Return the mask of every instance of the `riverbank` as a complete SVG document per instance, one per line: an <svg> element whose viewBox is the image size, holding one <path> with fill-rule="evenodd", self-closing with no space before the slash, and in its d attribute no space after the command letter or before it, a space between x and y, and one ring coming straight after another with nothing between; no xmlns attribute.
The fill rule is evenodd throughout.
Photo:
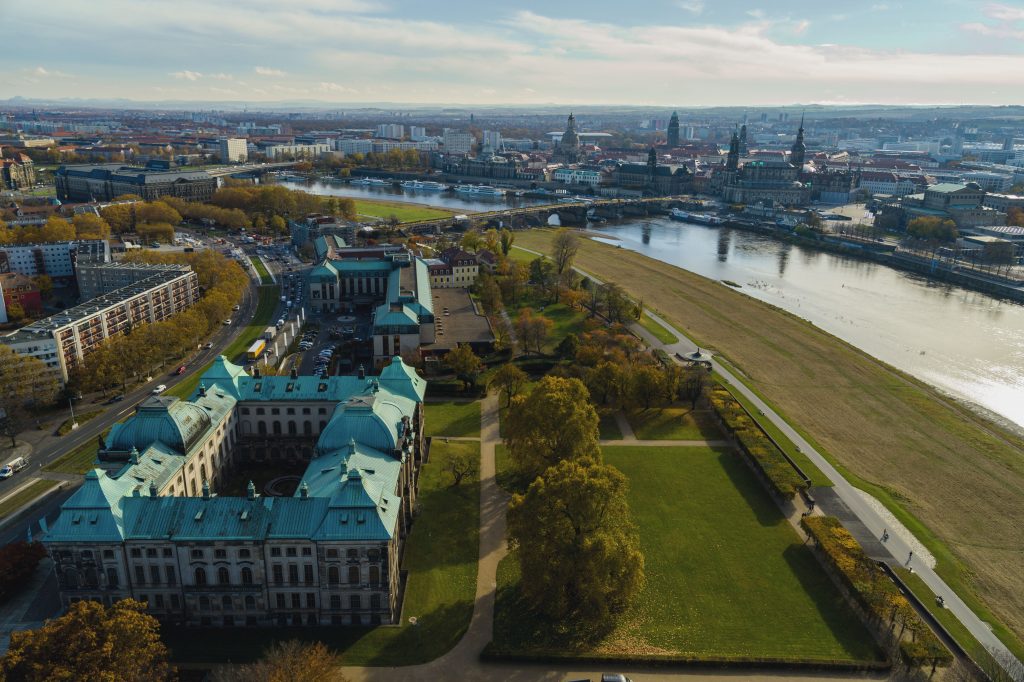
<svg viewBox="0 0 1024 682"><path fill-rule="evenodd" d="M716 282L630 251L584 239L577 254L577 265L598 277L615 281L703 345L712 348L743 369L753 388L774 404L863 488L877 497L898 515L936 555L938 572L958 591L977 594L976 610L983 619L990 610L1019 637L1024 633L1024 577L1019 548L1024 545L1024 529L1016 520L1024 517L1024 442L1019 437L948 399L929 386L873 358L802 319ZM517 245L549 253L551 231L535 230L517 233Z"/></svg>

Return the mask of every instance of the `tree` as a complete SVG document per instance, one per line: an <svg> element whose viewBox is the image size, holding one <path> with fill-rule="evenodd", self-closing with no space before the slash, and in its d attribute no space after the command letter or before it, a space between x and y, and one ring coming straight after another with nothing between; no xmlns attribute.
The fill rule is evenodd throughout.
<svg viewBox="0 0 1024 682"><path fill-rule="evenodd" d="M509 256L510 250L515 241L515 237L514 233L507 229L502 229L500 233L500 247L502 255L507 258Z"/></svg>
<svg viewBox="0 0 1024 682"><path fill-rule="evenodd" d="M495 312L501 308L501 291L494 277L486 273L481 273L476 283L475 287L485 311L489 313Z"/></svg>
<svg viewBox="0 0 1024 682"><path fill-rule="evenodd" d="M58 382L53 372L41 361L36 358L17 354L8 346L0 344L0 406L6 415L5 423L6 433L11 439L12 447L16 445L15 436L21 425L35 410L53 403L58 393Z"/></svg>
<svg viewBox="0 0 1024 682"><path fill-rule="evenodd" d="M469 230L463 234L460 244L463 250L476 252L481 247L482 243L482 239L480 233L475 230Z"/></svg>
<svg viewBox="0 0 1024 682"><path fill-rule="evenodd" d="M43 275L38 275L32 278L36 286L39 290L40 294L43 299L48 299L52 296L53 284L52 278L48 275L42 274Z"/></svg>
<svg viewBox="0 0 1024 682"><path fill-rule="evenodd" d="M127 598L107 608L97 601L81 601L72 603L64 616L47 621L38 630L12 631L9 651L0 663L0 669L8 679L29 682L88 680L111 682L143 682L153 680L170 680L174 678L174 669L169 665L167 647L159 640L159 622L145 612L146 604Z"/></svg>
<svg viewBox="0 0 1024 682"><path fill-rule="evenodd" d="M573 262L579 247L579 239L577 235L566 228L562 228L556 232L552 245L553 251L552 256L556 277L557 285L566 281L572 271Z"/></svg>
<svg viewBox="0 0 1024 682"><path fill-rule="evenodd" d="M542 348L554 326L552 321L546 317L535 315L531 308L523 308L515 322L516 333L525 350L529 351L531 347L540 355Z"/></svg>
<svg viewBox="0 0 1024 682"><path fill-rule="evenodd" d="M907 233L916 238L932 241L954 241L958 234L955 223L951 220L937 217L926 216L915 218L908 223Z"/></svg>
<svg viewBox="0 0 1024 682"><path fill-rule="evenodd" d="M613 467L585 458L577 460L564 460L548 469L530 485L525 495L514 495L508 513L508 528L510 543L517 553L521 572L520 589L526 600L549 618L605 622L611 613L623 610L644 585L644 560L636 527L632 521L626 497L628 483L625 476Z"/></svg>
<svg viewBox="0 0 1024 682"><path fill-rule="evenodd" d="M338 671L341 661L340 656L321 642L303 642L295 640L274 643L266 652L262 659L254 663L225 667L213 672L213 682L319 682L323 680L332 680L338 682L345 682L345 678Z"/></svg>
<svg viewBox="0 0 1024 682"><path fill-rule="evenodd" d="M515 396L509 409L505 440L515 467L523 474L530 477L538 475L546 468L564 459L577 459L587 457L599 460L601 456L599 447L598 416L590 401L586 387L577 379L545 376L528 396Z"/></svg>
<svg viewBox="0 0 1024 682"><path fill-rule="evenodd" d="M73 220L74 229L78 239L106 239L110 236L111 230L111 226L99 216L93 213L82 213L75 216Z"/></svg>
<svg viewBox="0 0 1024 682"><path fill-rule="evenodd" d="M466 476L474 475L479 470L479 458L468 452L460 450L449 457L445 465L445 471L452 475L453 480L452 487L457 487Z"/></svg>
<svg viewBox="0 0 1024 682"><path fill-rule="evenodd" d="M558 290L558 276L555 270L554 264L549 260L543 257L539 257L530 263L529 270L529 278L539 291L548 294L550 303L557 300Z"/></svg>
<svg viewBox="0 0 1024 682"><path fill-rule="evenodd" d="M612 322L623 323L629 319L632 306L619 285L613 282L608 282L601 286L602 301L607 319Z"/></svg>
<svg viewBox="0 0 1024 682"><path fill-rule="evenodd" d="M692 409L696 409L698 401L703 397L707 390L708 371L700 367L696 367L685 370L680 378L678 392L680 397L687 400L690 400Z"/></svg>
<svg viewBox="0 0 1024 682"><path fill-rule="evenodd" d="M467 391L475 385L482 366L480 359L476 356L469 344L460 344L444 356L444 362L464 384Z"/></svg>
<svg viewBox="0 0 1024 682"><path fill-rule="evenodd" d="M26 313L22 305L16 301L12 301L6 306L7 310L7 314L8 318L11 322L18 323L22 322L26 317Z"/></svg>
<svg viewBox="0 0 1024 682"><path fill-rule="evenodd" d="M135 222L135 209L133 204L118 204L105 207L100 212L101 216L110 226L114 233L119 234L133 231Z"/></svg>
<svg viewBox="0 0 1024 682"><path fill-rule="evenodd" d="M630 390L633 402L642 403L645 409L649 409L651 405L662 397L664 392L664 381L663 372L651 365L643 365L633 368L630 385Z"/></svg>
<svg viewBox="0 0 1024 682"><path fill-rule="evenodd" d="M181 215L174 209L166 203L162 201L153 201L135 205L137 219L139 222L152 223L167 223L173 226L179 224L182 220Z"/></svg>
<svg viewBox="0 0 1024 682"><path fill-rule="evenodd" d="M528 380L527 374L516 365L509 363L499 368L492 377L490 385L496 387L499 391L505 395L506 407L510 406L513 400L519 393L525 385Z"/></svg>
<svg viewBox="0 0 1024 682"><path fill-rule="evenodd" d="M283 234L287 232L288 228L286 220L281 215L275 215L270 218L269 225L272 232L279 234Z"/></svg>
<svg viewBox="0 0 1024 682"><path fill-rule="evenodd" d="M75 230L64 218L57 216L52 216L47 219L45 224L41 229L38 235L38 241L47 243L69 241L75 239Z"/></svg>
<svg viewBox="0 0 1024 682"><path fill-rule="evenodd" d="M573 359L580 346L580 341L578 336L573 333L568 333L558 345L555 350L560 357L568 359Z"/></svg>
<svg viewBox="0 0 1024 682"><path fill-rule="evenodd" d="M586 375L586 384L594 401L601 405L612 404L621 404L625 396L628 383L628 376L622 365L616 362L605 360L597 363Z"/></svg>

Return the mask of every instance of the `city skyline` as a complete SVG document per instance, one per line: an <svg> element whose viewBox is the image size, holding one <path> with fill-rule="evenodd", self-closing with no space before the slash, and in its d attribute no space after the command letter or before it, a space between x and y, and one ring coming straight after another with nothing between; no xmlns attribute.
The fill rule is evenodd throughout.
<svg viewBox="0 0 1024 682"><path fill-rule="evenodd" d="M342 105L375 102L535 105L539 104L679 106L825 104L1012 104L1024 79L1024 10L1005 3L958 0L893 2L838 8L787 0L771 4L743 1L663 0L636 8L601 2L555 8L531 1L483 14L478 5L460 1L442 7L357 0L314 0L297 9L259 0L238 4L190 1L144 5L115 0L98 7L62 1L44 5L6 6L0 13L9 30L7 68L0 76L0 93L32 99L94 99L258 103L313 101Z"/></svg>

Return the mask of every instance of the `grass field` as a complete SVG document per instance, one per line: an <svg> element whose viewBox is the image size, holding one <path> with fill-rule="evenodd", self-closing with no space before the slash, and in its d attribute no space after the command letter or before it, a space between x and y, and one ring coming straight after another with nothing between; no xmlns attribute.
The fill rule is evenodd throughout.
<svg viewBox="0 0 1024 682"><path fill-rule="evenodd" d="M249 256L250 259L256 271L260 276L263 285L272 285L273 281L268 270L260 257L256 256Z"/></svg>
<svg viewBox="0 0 1024 682"><path fill-rule="evenodd" d="M452 211L423 205L400 202L374 201L370 200L355 199L356 211L358 215L379 218L387 218L393 215L397 217L401 223L450 217L453 213Z"/></svg>
<svg viewBox="0 0 1024 682"><path fill-rule="evenodd" d="M42 468L46 471L71 474L84 474L96 467L95 461L99 447L98 440L92 439ZM106 438L110 430L109 428L102 432L102 437Z"/></svg>
<svg viewBox="0 0 1024 682"><path fill-rule="evenodd" d="M639 322L641 326L653 335L656 339L665 344L675 344L679 339L673 334L660 324L649 317L645 310Z"/></svg>
<svg viewBox="0 0 1024 682"><path fill-rule="evenodd" d="M498 596L495 620L495 643L499 649L605 656L637 656L756 660L760 658L814 661L878 661L882 655L865 629L748 468L734 453L702 448L605 447L605 460L623 471L630 480L629 499L645 556L646 587L620 619L616 629L600 643L572 651L567 641L552 642L550 633L527 614L515 591L518 567L512 555L503 561L498 573Z"/></svg>
<svg viewBox="0 0 1024 682"><path fill-rule="evenodd" d="M105 412L102 408L97 410L86 411L76 414L74 420L70 417L61 424L57 431L57 435L62 436L73 431L72 426L76 421L80 426Z"/></svg>
<svg viewBox="0 0 1024 682"><path fill-rule="evenodd" d="M618 282L632 295L641 299L704 347L712 348L745 372L746 383L766 399L859 486L874 494L926 543L938 560L937 571L1018 655L1024 655L1024 647L999 624L1000 619L1019 637L1024 635L1024 580L1019 551L1024 541L1024 443L1021 438L944 397L930 387L878 361L799 318L708 279L628 251L584 240L577 255L576 266L602 279ZM542 252L550 249L551 230L517 232L517 244Z"/></svg>
<svg viewBox="0 0 1024 682"><path fill-rule="evenodd" d="M457 488L450 487L451 478L443 470L446 460L458 452L479 453L479 444L470 442L433 444L430 462L421 471L418 505L420 514L407 540L403 568L409 574L401 622L399 627L360 628L339 627L307 628L206 629L162 627L162 635L176 662L238 662L256 659L273 641L287 639L319 640L342 653L344 664L379 666L410 665L433 660L453 647L467 629L472 615L476 586L479 534L479 483L477 478L464 482ZM407 620L414 615L419 623L413 627Z"/></svg>
<svg viewBox="0 0 1024 682"><path fill-rule="evenodd" d="M425 414L425 436L479 437L481 422L480 401L458 402L429 402L424 404Z"/></svg>
<svg viewBox="0 0 1024 682"><path fill-rule="evenodd" d="M3 518L16 511L36 497L58 485L59 481L47 480L37 480L15 494L5 499L0 505L0 518Z"/></svg>
<svg viewBox="0 0 1024 682"><path fill-rule="evenodd" d="M705 411L694 411L688 406L673 406L631 410L625 414L637 438L641 440L712 440L721 438L722 434L714 424L709 413Z"/></svg>

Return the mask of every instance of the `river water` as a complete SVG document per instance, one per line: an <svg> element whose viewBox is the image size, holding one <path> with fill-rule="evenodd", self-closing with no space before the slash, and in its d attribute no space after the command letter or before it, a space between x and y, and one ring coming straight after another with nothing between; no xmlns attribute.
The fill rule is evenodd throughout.
<svg viewBox="0 0 1024 682"><path fill-rule="evenodd" d="M662 219L646 219L590 226L591 230L609 235L609 242L715 280L728 280L741 285L739 291L792 312L879 359L945 391L1024 426L1024 306L954 286L937 283L886 266L783 243L766 236L728 228L694 225ZM471 211L492 210L503 202L472 200L445 194L411 194L331 184L291 185L314 193L421 203Z"/></svg>

